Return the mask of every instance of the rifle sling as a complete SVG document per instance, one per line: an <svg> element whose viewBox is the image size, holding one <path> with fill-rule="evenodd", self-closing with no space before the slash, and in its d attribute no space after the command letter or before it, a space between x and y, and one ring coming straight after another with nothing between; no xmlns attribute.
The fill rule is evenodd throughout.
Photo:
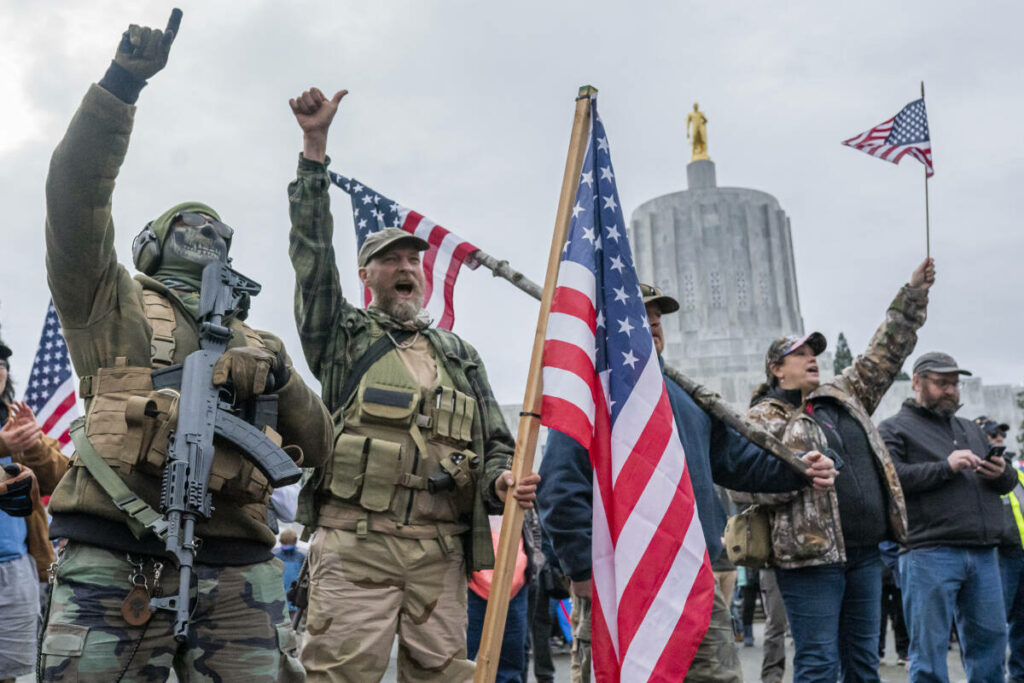
<svg viewBox="0 0 1024 683"><path fill-rule="evenodd" d="M87 438L85 431L85 417L79 417L73 421L70 427L70 433L77 455L93 478L111 499L116 507L128 515L127 525L137 539L142 539L149 531L162 539L166 538L168 523L160 514L130 490L113 468L106 463Z"/></svg>

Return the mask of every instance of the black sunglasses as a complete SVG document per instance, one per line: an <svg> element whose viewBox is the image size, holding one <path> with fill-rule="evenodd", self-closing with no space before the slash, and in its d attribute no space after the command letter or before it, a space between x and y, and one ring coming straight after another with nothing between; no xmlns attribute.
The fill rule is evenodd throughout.
<svg viewBox="0 0 1024 683"><path fill-rule="evenodd" d="M215 230L220 237L226 241L230 241L233 236L233 229L229 226L222 222L208 217L202 214L194 212L182 212L174 216L173 221L175 222L180 221L190 227L199 228L209 224Z"/></svg>

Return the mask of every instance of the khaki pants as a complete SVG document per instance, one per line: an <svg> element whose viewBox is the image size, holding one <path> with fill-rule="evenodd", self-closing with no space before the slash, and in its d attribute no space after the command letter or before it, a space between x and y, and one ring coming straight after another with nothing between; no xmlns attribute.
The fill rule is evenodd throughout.
<svg viewBox="0 0 1024 683"><path fill-rule="evenodd" d="M310 682L367 682L380 680L387 668L395 636L399 638L398 681L471 681L475 665L466 660L467 584L461 541L453 540L447 553L437 540L408 539L372 532L360 539L355 532L318 527L309 550L310 590L305 639L300 656Z"/></svg>
<svg viewBox="0 0 1024 683"><path fill-rule="evenodd" d="M727 683L741 683L743 679L734 637L728 605L720 585L716 580L713 608L708 629L698 648L687 674L685 680L694 683L714 682Z"/></svg>
<svg viewBox="0 0 1024 683"><path fill-rule="evenodd" d="M571 649L571 677L572 683L590 683L591 676L591 599L572 594L573 608L571 618L573 639Z"/></svg>
<svg viewBox="0 0 1024 683"><path fill-rule="evenodd" d="M762 601L766 616L763 644L763 656L761 672L761 683L781 683L784 679L786 655L785 646L785 635L788 622L783 601L773 569L761 569L759 579Z"/></svg>

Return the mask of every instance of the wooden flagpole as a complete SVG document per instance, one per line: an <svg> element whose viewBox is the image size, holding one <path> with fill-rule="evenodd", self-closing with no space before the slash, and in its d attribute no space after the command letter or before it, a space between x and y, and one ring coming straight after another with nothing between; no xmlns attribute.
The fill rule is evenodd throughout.
<svg viewBox="0 0 1024 683"><path fill-rule="evenodd" d="M927 164L923 164L925 177L925 198L926 220L926 258L930 258L930 228L928 174L928 169ZM923 81L921 81L921 96L923 100L925 96L925 89Z"/></svg>
<svg viewBox="0 0 1024 683"><path fill-rule="evenodd" d="M512 467L516 483L531 473L539 428L542 393L542 359L548 319L558 274L563 247L569 227L571 210L579 180L590 128L590 101L597 90L590 86L582 86L576 99L576 108L543 291L514 453ZM492 581L476 664L474 683L493 683L497 669L513 577L516 556L521 537L524 514L510 491L505 504Z"/></svg>

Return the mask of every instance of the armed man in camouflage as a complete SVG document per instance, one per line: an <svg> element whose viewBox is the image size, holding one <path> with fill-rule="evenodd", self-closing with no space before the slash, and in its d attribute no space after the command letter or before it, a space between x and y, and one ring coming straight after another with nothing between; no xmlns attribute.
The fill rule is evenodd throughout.
<svg viewBox="0 0 1024 683"><path fill-rule="evenodd" d="M298 520L316 529L309 552L310 588L307 635L301 658L311 681L374 681L384 674L396 633L399 639L399 681L457 681L470 679L474 665L466 660L467 572L492 567L493 551L487 513L499 513L510 490L523 508L532 507L538 476L529 474L517 484L508 469L514 445L494 398L481 360L474 348L449 331L431 328L423 310L425 280L419 257L427 242L397 228L386 228L367 237L359 253L359 277L374 296L368 310L357 309L342 296L333 247L333 220L329 209L326 145L328 129L346 90L329 99L314 88L290 102L304 137L297 178L289 185L291 257L296 273L296 319L307 362L322 384L322 396L336 418L334 456L303 489Z"/></svg>
<svg viewBox="0 0 1024 683"><path fill-rule="evenodd" d="M192 201L172 208L147 225L136 239L133 257L141 274L133 279L115 257L111 201L114 181L126 153L139 91L166 63L176 27L173 13L166 32L133 25L124 35L110 67L98 85L91 86L52 158L47 185L46 257L49 283L86 404L86 420L72 429L76 447L71 469L53 494L51 536L69 539L53 571L54 586L40 659L41 680L122 681L165 681L174 667L180 680L267 682L304 680L286 610L281 564L271 556L275 538L266 524L269 482L234 445L217 440L210 485L215 510L210 520L196 526L201 543L196 561L190 626L185 643L174 640L172 612L150 611L149 598L177 591L178 572L154 530L160 528L161 475L176 414L176 391L154 391L152 371L180 363L198 347L197 310L202 268L214 259L226 262L233 234L212 208ZM293 370L280 339L244 324L245 310L235 310L223 323L232 332L229 347L212 369L215 384L230 382L238 399L270 393L271 379L279 402L277 431L295 459L318 466L330 451L331 423L327 410Z"/></svg>

